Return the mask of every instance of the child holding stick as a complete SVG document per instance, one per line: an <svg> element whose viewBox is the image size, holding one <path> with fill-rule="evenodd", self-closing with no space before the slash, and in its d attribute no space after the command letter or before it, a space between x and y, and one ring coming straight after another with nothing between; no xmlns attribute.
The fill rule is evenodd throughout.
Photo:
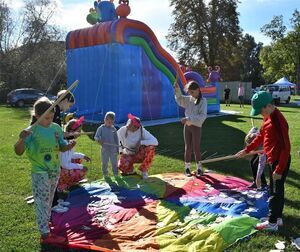
<svg viewBox="0 0 300 252"><path fill-rule="evenodd" d="M266 163L266 155L263 153L259 154L254 154L250 161L250 166L252 171L253 179L253 183L248 187L251 188L256 188L260 190L264 187L268 186L267 185L266 179L264 174L264 170ZM245 143L247 147L256 137L259 133L259 131L257 128L253 127L248 133L245 138Z"/></svg>
<svg viewBox="0 0 300 252"><path fill-rule="evenodd" d="M58 191L61 192L68 189L72 186L77 184L83 179L84 179L87 171L87 167L82 164L82 160L89 162L92 160L89 157L82 153L75 152L75 148L73 148L68 151L60 153L61 165L61 172L60 177L57 188ZM71 140L78 137L80 133L84 117L80 117L82 118L70 120L66 126L66 133L79 133L74 136L67 137L67 140Z"/></svg>
<svg viewBox="0 0 300 252"><path fill-rule="evenodd" d="M202 126L207 116L207 101L202 95L198 84L193 81L189 82L186 86L189 96L183 96L176 80L174 85L175 91L175 97L177 104L185 109L185 117L181 121L184 126L184 131L185 153L184 157L185 161L185 172L186 176L190 177L191 175L190 165L192 154L192 149L194 152L195 158L197 165L196 177L203 175L201 164L201 154L200 150L201 136Z"/></svg>
<svg viewBox="0 0 300 252"><path fill-rule="evenodd" d="M68 143L64 140L62 129L57 124L53 123L54 111L47 112L47 114L43 114L52 107L52 103L48 98L42 97L33 105L33 111L32 122L37 121L36 125L33 126L24 130L20 134L19 139L15 145L15 151L17 155L21 155L26 151L28 157L32 166L32 186L37 218L38 227L41 234L41 242L47 243L55 241L58 242L64 242L65 238L56 236L50 233L49 223L51 214L51 205L59 177L60 171L59 151L67 151L71 149L75 146L76 142L72 141Z"/></svg>
<svg viewBox="0 0 300 252"><path fill-rule="evenodd" d="M253 95L252 100L252 108L251 115L254 116L260 114L263 116L264 122L257 137L243 150L242 150L235 155L238 157L244 157L246 154L262 145L267 156L267 161L269 165L270 177L270 189L269 212L269 218L268 220L257 225L256 228L259 230L278 231L278 222L282 222L282 215L284 204L284 184L289 171L291 158L290 153L291 148L290 143L288 129L289 129L287 121L282 114L273 104L273 99L271 94L265 91L261 91Z"/></svg>
<svg viewBox="0 0 300 252"><path fill-rule="evenodd" d="M117 158L119 147L119 142L116 128L114 126L115 117L115 113L113 112L107 112L104 119L104 124L102 125L98 128L94 138L102 147L101 149L102 171L104 177L108 177L108 165L109 159L111 163L114 176L118 176Z"/></svg>

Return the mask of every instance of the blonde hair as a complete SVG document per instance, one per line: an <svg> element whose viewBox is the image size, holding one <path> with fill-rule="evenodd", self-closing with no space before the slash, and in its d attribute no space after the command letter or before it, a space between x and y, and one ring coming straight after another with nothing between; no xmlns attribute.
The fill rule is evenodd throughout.
<svg viewBox="0 0 300 252"><path fill-rule="evenodd" d="M110 118L111 120L115 120L115 113L111 111L110 111L105 114L105 118L104 119Z"/></svg>

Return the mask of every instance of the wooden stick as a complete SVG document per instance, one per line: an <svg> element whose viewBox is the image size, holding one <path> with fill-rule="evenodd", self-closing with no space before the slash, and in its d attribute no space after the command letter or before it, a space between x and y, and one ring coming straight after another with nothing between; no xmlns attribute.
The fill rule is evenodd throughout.
<svg viewBox="0 0 300 252"><path fill-rule="evenodd" d="M70 91L78 85L79 81L77 79L66 91L63 95L62 95L47 109L37 120L37 121L30 126L29 129L30 130L42 121L47 114L48 113L55 108L55 106L61 102Z"/></svg>
<svg viewBox="0 0 300 252"><path fill-rule="evenodd" d="M201 164L204 164L216 162L229 160L236 159L237 159L239 158L235 155L230 155L228 156L215 158L206 160L200 161ZM244 157L253 155L257 154L261 154L262 153L261 149L260 151L254 151L249 153L245 155L246 156Z"/></svg>
<svg viewBox="0 0 300 252"><path fill-rule="evenodd" d="M179 67L176 72L175 84L176 83L178 82L179 74Z"/></svg>
<svg viewBox="0 0 300 252"><path fill-rule="evenodd" d="M94 132L71 132L67 135L70 136L75 136L80 135L78 136L85 135L93 135L96 133Z"/></svg>
<svg viewBox="0 0 300 252"><path fill-rule="evenodd" d="M251 120L252 128L256 127L254 125L254 121L252 117Z"/></svg>

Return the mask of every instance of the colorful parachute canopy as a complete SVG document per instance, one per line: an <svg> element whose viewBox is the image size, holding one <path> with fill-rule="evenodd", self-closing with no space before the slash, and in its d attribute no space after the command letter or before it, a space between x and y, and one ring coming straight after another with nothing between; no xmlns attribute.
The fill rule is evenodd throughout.
<svg viewBox="0 0 300 252"><path fill-rule="evenodd" d="M58 235L67 237L67 241L62 244L55 244L63 247L104 251L120 250L125 251L141 251L146 249L156 251L222 251L240 239L247 237L255 232L254 225L258 222L257 218L265 217L268 213L267 198L267 192L258 192L247 188L249 183L239 178L213 174L207 174L200 179L194 178L187 178L182 174L171 173L152 176L147 180L143 180L138 176L109 178L89 184L85 184L84 187L71 192L67 201L71 202L70 210L63 214L53 213L52 220L54 226L53 232Z"/></svg>

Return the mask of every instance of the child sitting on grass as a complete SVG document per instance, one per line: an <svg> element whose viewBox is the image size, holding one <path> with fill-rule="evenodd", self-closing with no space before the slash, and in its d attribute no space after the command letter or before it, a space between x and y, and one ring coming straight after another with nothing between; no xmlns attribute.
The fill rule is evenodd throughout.
<svg viewBox="0 0 300 252"><path fill-rule="evenodd" d="M46 113L37 125L23 130L19 135L19 139L15 145L15 151L17 155L22 155L26 150L26 153L32 166L32 187L35 205L38 227L41 234L41 242L45 243L58 242L64 242L65 238L50 233L49 223L51 214L51 205L59 177L60 171L59 151L63 152L72 149L76 143L75 141L65 142L62 129L57 124L53 123L54 111ZM45 97L43 97L36 101L33 107L33 111L32 122L37 121L52 105L51 101Z"/></svg>
<svg viewBox="0 0 300 252"><path fill-rule="evenodd" d="M264 122L259 134L257 136L245 149L237 153L237 157L242 157L251 151L256 149L262 145L266 154L270 173L270 188L269 211L269 219L264 222L260 223L255 227L259 230L277 231L279 225L282 225L282 214L284 206L284 184L289 171L291 158L290 153L291 148L290 143L288 129L289 129L287 121L282 114L273 104L273 100L272 96L269 92L261 91L253 95L252 100L252 108L251 115L255 116L259 114L263 115Z"/></svg>
<svg viewBox="0 0 300 252"><path fill-rule="evenodd" d="M119 142L116 128L114 126L115 117L115 113L113 112L107 112L104 119L104 124L102 125L98 128L94 138L102 147L101 149L102 171L104 177L108 177L108 165L109 159L111 163L114 176L118 176L117 158L118 154L119 146L118 148Z"/></svg>
<svg viewBox="0 0 300 252"><path fill-rule="evenodd" d="M266 179L264 174L264 170L266 163L266 156L263 152L262 154L257 154L252 157L250 161L250 166L252 171L253 179L253 183L248 187L251 188L256 188L260 190L264 187L268 186L267 185ZM259 131L257 128L253 127L248 133L245 138L245 143L247 147L256 137L259 133Z"/></svg>
<svg viewBox="0 0 300 252"><path fill-rule="evenodd" d="M62 192L62 191L67 190L72 186L77 185L81 180L85 178L87 170L87 168L81 164L83 159L84 160L90 163L91 159L87 156L83 154L75 152L75 148L73 148L68 151L60 153L61 165L61 172L57 188L58 192ZM70 120L66 126L66 131L70 136L66 138L69 140L78 138L82 127L82 123L84 119L84 116L78 119L74 119ZM59 205L58 203L58 207L54 208L57 212L64 212L68 210L66 206L61 200ZM74 134L73 136L69 134Z"/></svg>

